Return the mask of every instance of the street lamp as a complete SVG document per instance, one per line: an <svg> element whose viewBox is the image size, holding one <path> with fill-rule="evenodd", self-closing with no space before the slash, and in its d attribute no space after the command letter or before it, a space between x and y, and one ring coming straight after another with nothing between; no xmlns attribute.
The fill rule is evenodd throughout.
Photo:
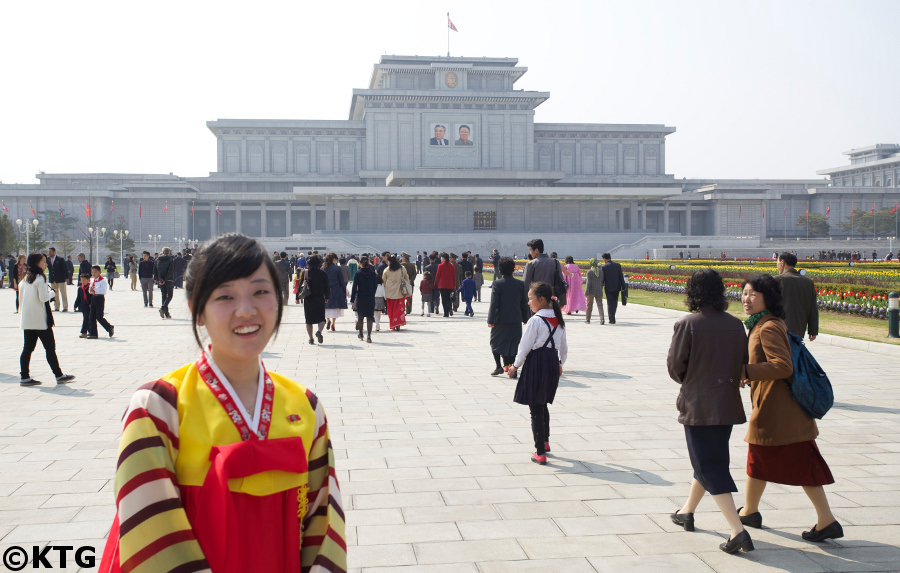
<svg viewBox="0 0 900 573"><path fill-rule="evenodd" d="M129 234L129 230L118 230L118 229L114 231L115 236L120 239L120 260L124 268L125 265L123 249L123 242L125 237Z"/></svg>
<svg viewBox="0 0 900 573"><path fill-rule="evenodd" d="M94 261L99 262L100 252L99 243L100 237L104 236L107 229L104 227L89 227L88 230L92 241L96 236L97 253L97 257ZM94 253L91 253L92 258Z"/></svg>
<svg viewBox="0 0 900 573"><path fill-rule="evenodd" d="M36 232L39 222L36 218L32 220L30 224L26 221L22 221L21 219L16 219L15 223L18 231L25 234L26 240L26 254L30 254L30 246L29 233L31 232L30 228L32 224Z"/></svg>

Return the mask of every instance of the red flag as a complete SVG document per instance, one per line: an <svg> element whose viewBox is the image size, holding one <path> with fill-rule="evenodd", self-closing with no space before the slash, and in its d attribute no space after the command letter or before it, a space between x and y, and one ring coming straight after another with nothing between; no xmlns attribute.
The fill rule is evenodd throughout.
<svg viewBox="0 0 900 573"><path fill-rule="evenodd" d="M139 219L143 218L142 217L142 203L139 203Z"/></svg>
<svg viewBox="0 0 900 573"><path fill-rule="evenodd" d="M110 212L112 213L114 209L114 200L111 200Z"/></svg>
<svg viewBox="0 0 900 573"><path fill-rule="evenodd" d="M742 205L740 205L739 208L738 218L740 219L742 214Z"/></svg>
<svg viewBox="0 0 900 573"><path fill-rule="evenodd" d="M762 207L762 219L765 219L765 205L763 202Z"/></svg>
<svg viewBox="0 0 900 573"><path fill-rule="evenodd" d="M2 205L2 208L4 212L8 215L9 214L9 210L8 207L5 206L5 202L1 202L0 205Z"/></svg>
<svg viewBox="0 0 900 573"><path fill-rule="evenodd" d="M896 212L898 208L898 203L895 203L895 204L894 208L890 210L891 215L892 214L896 213Z"/></svg>
<svg viewBox="0 0 900 573"><path fill-rule="evenodd" d="M35 210L33 206L34 205L30 203L30 208L33 215L34 216L36 217L36 214ZM874 208L874 205L873 206Z"/></svg>
<svg viewBox="0 0 900 573"><path fill-rule="evenodd" d="M854 212L854 207L852 203L851 204L851 217L853 216Z"/></svg>
<svg viewBox="0 0 900 573"><path fill-rule="evenodd" d="M61 218L64 218L64 212L60 202L58 202L58 206L59 214Z"/></svg>
<svg viewBox="0 0 900 573"><path fill-rule="evenodd" d="M163 212L167 212L168 206L168 205L167 201L166 201Z"/></svg>
<svg viewBox="0 0 900 573"><path fill-rule="evenodd" d="M217 201L216 207L216 211L218 215L222 215L222 213L219 208L219 204Z"/></svg>
<svg viewBox="0 0 900 573"><path fill-rule="evenodd" d="M192 217L194 213L194 203L192 200L192 206L190 214L191 218Z"/></svg>
<svg viewBox="0 0 900 573"><path fill-rule="evenodd" d="M86 217L90 218L92 214L91 208L89 202L86 202L85 215Z"/></svg>
<svg viewBox="0 0 900 573"><path fill-rule="evenodd" d="M458 31L458 30L452 22L449 17L449 14L448 17L448 28L451 30L459 32Z"/></svg>
<svg viewBox="0 0 900 573"><path fill-rule="evenodd" d="M808 217L809 213L809 202L807 202L806 209L806 217Z"/></svg>
<svg viewBox="0 0 900 573"><path fill-rule="evenodd" d="M876 209L876 206L874 201L871 209L870 212L871 213L875 213Z"/></svg>
<svg viewBox="0 0 900 573"><path fill-rule="evenodd" d="M830 204L829 204L826 210L825 215L827 217L829 217L830 211Z"/></svg>

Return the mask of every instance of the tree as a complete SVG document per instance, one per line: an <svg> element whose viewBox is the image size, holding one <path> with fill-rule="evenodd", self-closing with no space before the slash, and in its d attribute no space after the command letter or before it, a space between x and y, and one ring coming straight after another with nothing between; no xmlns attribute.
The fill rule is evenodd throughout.
<svg viewBox="0 0 900 573"><path fill-rule="evenodd" d="M41 224L44 234L50 242L55 242L64 234L70 236L73 234L78 223L77 218L67 214L63 211L64 216L61 217L59 211L55 209L38 211L38 218L41 222Z"/></svg>
<svg viewBox="0 0 900 573"><path fill-rule="evenodd" d="M16 236L16 232L14 224L5 213L0 218L0 253L7 254L11 253L16 250L17 241Z"/></svg>
<svg viewBox="0 0 900 573"><path fill-rule="evenodd" d="M808 233L810 237L823 237L828 236L830 229L830 224L828 220L823 214L816 213L812 213L808 215L802 215L798 217L796 226L806 230L808 221Z"/></svg>
<svg viewBox="0 0 900 573"><path fill-rule="evenodd" d="M63 232L57 236L55 243L58 252L64 257L75 254L74 252L77 246L70 238L67 233Z"/></svg>
<svg viewBox="0 0 900 573"><path fill-rule="evenodd" d="M18 233L16 248L17 252L28 254L45 251L49 245L44 238L40 225L36 228L30 224L30 219L27 226L28 237L26 241L25 233Z"/></svg>
<svg viewBox="0 0 900 573"><path fill-rule="evenodd" d="M844 222L840 223L842 230L849 234L858 235L862 237L881 236L888 236L896 234L896 215L890 212L890 209L884 208L875 213L859 211L855 212L852 218L848 216Z"/></svg>

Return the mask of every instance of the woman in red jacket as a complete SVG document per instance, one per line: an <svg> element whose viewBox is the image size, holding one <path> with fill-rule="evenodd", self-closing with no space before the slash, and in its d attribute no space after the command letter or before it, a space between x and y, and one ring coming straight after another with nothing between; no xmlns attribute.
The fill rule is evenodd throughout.
<svg viewBox="0 0 900 573"><path fill-rule="evenodd" d="M456 276L455 267L449 261L449 255L445 252L440 253L441 262L438 266L434 280L435 286L439 291L444 314L444 317L452 316L451 301L451 295L456 287Z"/></svg>

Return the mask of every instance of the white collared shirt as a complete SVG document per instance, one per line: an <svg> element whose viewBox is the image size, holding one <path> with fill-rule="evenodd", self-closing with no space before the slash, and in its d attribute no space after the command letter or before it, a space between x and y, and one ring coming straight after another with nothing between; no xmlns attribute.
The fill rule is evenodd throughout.
<svg viewBox="0 0 900 573"><path fill-rule="evenodd" d="M108 282L102 277L92 278L91 280L89 290L93 295L102 296L107 294L108 288Z"/></svg>
<svg viewBox="0 0 900 573"><path fill-rule="evenodd" d="M533 350L543 347L550 333L549 329L540 317L555 318L555 312L551 309L540 309L527 323L519 344L514 364L516 368L521 368L528 354ZM567 345L565 328L561 326L556 329L553 338L554 343L559 355L560 364L564 364L567 357Z"/></svg>
<svg viewBox="0 0 900 573"><path fill-rule="evenodd" d="M251 416L237 394L233 387L214 361L210 353L206 352L206 357L210 366L227 392L233 399L241 415L254 433L258 433L261 415L264 387L264 368L260 359L259 368L259 375L256 401L253 415Z"/></svg>

